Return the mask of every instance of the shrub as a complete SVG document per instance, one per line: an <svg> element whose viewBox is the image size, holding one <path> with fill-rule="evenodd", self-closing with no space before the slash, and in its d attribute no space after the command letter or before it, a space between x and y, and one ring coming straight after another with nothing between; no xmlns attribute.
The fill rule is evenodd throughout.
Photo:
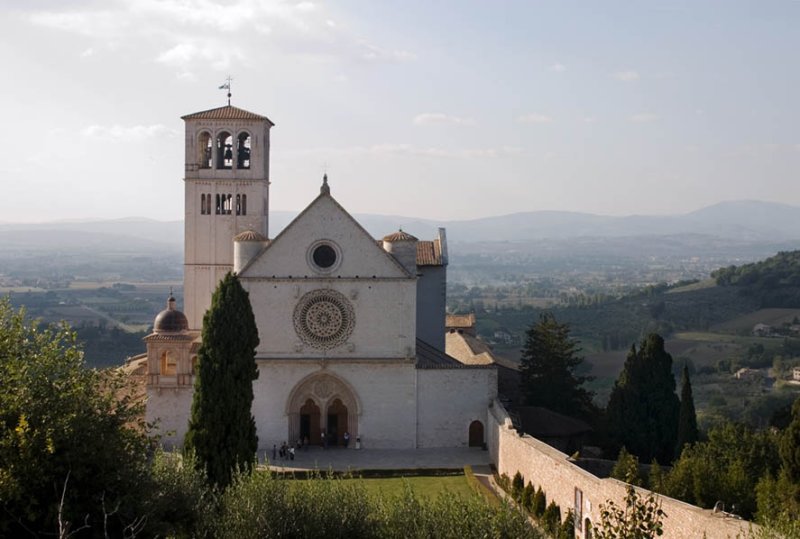
<svg viewBox="0 0 800 539"><path fill-rule="evenodd" d="M557 535L558 539L574 539L575 535L574 522L574 512L570 509L567 514L563 522L560 527Z"/></svg>
<svg viewBox="0 0 800 539"><path fill-rule="evenodd" d="M524 479L520 472L518 470L513 478L511 488L511 493L512 497L515 501L520 502L523 490L525 486Z"/></svg>
<svg viewBox="0 0 800 539"><path fill-rule="evenodd" d="M533 499L532 506L532 513L535 518L539 519L544 514L546 507L547 502L546 497L540 486L536 492Z"/></svg>
<svg viewBox="0 0 800 539"><path fill-rule="evenodd" d="M535 489L530 481L525 487L522 494L521 500L521 504L528 512L532 511L533 504L533 500L535 495Z"/></svg>
<svg viewBox="0 0 800 539"><path fill-rule="evenodd" d="M541 522L546 531L553 535L557 534L559 530L561 522L561 511L559 506L555 502L551 501L542 515Z"/></svg>

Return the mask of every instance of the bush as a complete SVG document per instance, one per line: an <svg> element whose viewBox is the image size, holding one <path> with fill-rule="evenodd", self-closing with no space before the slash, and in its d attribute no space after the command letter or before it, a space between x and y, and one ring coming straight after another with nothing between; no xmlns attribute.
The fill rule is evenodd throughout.
<svg viewBox="0 0 800 539"><path fill-rule="evenodd" d="M521 500L521 504L527 511L531 512L533 505L533 501L535 494L535 489L530 481L525 487L522 494Z"/></svg>
<svg viewBox="0 0 800 539"><path fill-rule="evenodd" d="M561 523L561 511L559 506L555 502L551 501L542 515L541 522L546 531L553 535L558 533Z"/></svg>
<svg viewBox="0 0 800 539"><path fill-rule="evenodd" d="M575 535L574 522L574 512L570 509L567 514L564 520L559 529L557 536L558 539L574 539Z"/></svg>
<svg viewBox="0 0 800 539"><path fill-rule="evenodd" d="M535 518L539 519L544 514L546 507L546 496L540 486L536 492L533 499L532 506L532 513Z"/></svg>
<svg viewBox="0 0 800 539"><path fill-rule="evenodd" d="M497 485L501 487L504 491L509 492L511 488L511 481L507 474L503 473L496 478Z"/></svg>
<svg viewBox="0 0 800 539"><path fill-rule="evenodd" d="M624 446L620 451L616 462L611 472L611 477L630 484L638 486L642 486L642 481L639 472L639 462L637 457L629 453Z"/></svg>
<svg viewBox="0 0 800 539"><path fill-rule="evenodd" d="M520 472L518 470L513 478L511 488L511 493L512 497L515 501L520 502L523 490L525 486L524 479Z"/></svg>

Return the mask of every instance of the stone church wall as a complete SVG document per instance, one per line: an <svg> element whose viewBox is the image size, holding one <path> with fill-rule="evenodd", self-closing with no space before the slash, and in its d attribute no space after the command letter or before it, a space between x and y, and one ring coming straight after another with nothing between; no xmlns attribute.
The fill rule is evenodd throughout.
<svg viewBox="0 0 800 539"><path fill-rule="evenodd" d="M413 363L400 360L389 362L374 360L350 361L338 363L335 359L325 362L318 360L259 360L259 378L254 384L253 414L255 418L260 452L271 450L273 444L279 445L284 441L289 441L290 430L288 405L294 389L305 380L316 374L329 374L342 381L351 388L360 406L357 427L350 426L349 432L360 435L363 448L413 448L415 444L416 403L415 394L415 369ZM315 399L323 414L325 403L320 399ZM331 401L335 395L330 395L326 401Z"/></svg>
<svg viewBox="0 0 800 539"><path fill-rule="evenodd" d="M482 368L478 369L466 369L418 370L418 447L466 447L468 443L469 426L474 421L480 421L483 426L485 443L487 420L487 404L495 400L497 383L497 370L493 368Z"/></svg>
<svg viewBox="0 0 800 539"><path fill-rule="evenodd" d="M190 417L193 391L191 387L181 388L147 388L146 422L150 423L156 423L155 434L159 436L161 444L166 448L177 448L182 446L185 435L188 429L188 422Z"/></svg>
<svg viewBox="0 0 800 539"><path fill-rule="evenodd" d="M528 435L518 435L502 405L496 399L488 411L488 442L491 458L499 473L504 473L511 477L518 471L524 476L525 481L541 487L546 494L548 502L554 501L561 507L562 515L575 506L576 488L582 492L582 525L587 518L594 524L599 523L600 505L610 500L623 507L627 484L610 478L601 479L582 469L568 460L567 455ZM750 526L748 522L716 514L665 496L657 496L666 514L664 521L664 537L694 539L732 539L746 536ZM636 488L640 494L645 495L649 493L646 489ZM577 537L584 537L584 529L575 532Z"/></svg>

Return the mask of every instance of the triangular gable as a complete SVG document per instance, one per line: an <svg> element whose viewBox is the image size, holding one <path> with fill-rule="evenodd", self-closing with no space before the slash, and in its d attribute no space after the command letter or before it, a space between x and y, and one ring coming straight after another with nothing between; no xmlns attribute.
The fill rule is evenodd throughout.
<svg viewBox="0 0 800 539"><path fill-rule="evenodd" d="M395 258L384 251L370 234L331 196L323 193L298 215L259 255L239 272L242 278L264 277L323 278L329 277L355 278L414 278ZM309 264L308 259L310 248L319 240L328 240L338 246L341 258L336 269L328 274L317 273Z"/></svg>

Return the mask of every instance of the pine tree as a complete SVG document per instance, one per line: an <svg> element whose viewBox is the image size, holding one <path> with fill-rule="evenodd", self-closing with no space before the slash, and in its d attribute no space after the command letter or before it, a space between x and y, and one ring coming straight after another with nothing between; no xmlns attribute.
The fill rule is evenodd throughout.
<svg viewBox="0 0 800 539"><path fill-rule="evenodd" d="M698 431L695 408L694 404L691 384L689 376L688 366L684 365L682 373L682 384L678 428L678 438L675 456L677 459L686 444L694 444L698 439Z"/></svg>
<svg viewBox="0 0 800 539"><path fill-rule="evenodd" d="M185 442L187 450L195 452L198 467L204 470L210 482L223 489L229 484L236 469L249 470L253 467L257 445L256 426L251 410L253 398L253 382L259 376L255 360L255 349L259 342L258 333L248 295L235 275L228 273L213 293L211 306L204 316L202 334L202 344L198 352L198 370L195 382L191 416Z"/></svg>
<svg viewBox="0 0 800 539"><path fill-rule="evenodd" d="M657 334L650 334L641 344L640 349L631 348L622 371L612 390L607 409L607 420L609 427L609 435L617 447L624 446L641 460L649 461L654 458L661 462L667 463L672 461L677 440L680 403L675 393L675 381L672 371L672 358L664 349L664 339Z"/></svg>
<svg viewBox="0 0 800 539"><path fill-rule="evenodd" d="M557 412L592 420L597 410L592 402L593 394L581 386L591 378L576 375L575 371L584 359L579 356L581 350L575 340L570 338L570 330L568 324L558 323L552 313L542 313L538 321L528 329L526 342L522 351L521 362L521 389L528 405L544 407Z"/></svg>

